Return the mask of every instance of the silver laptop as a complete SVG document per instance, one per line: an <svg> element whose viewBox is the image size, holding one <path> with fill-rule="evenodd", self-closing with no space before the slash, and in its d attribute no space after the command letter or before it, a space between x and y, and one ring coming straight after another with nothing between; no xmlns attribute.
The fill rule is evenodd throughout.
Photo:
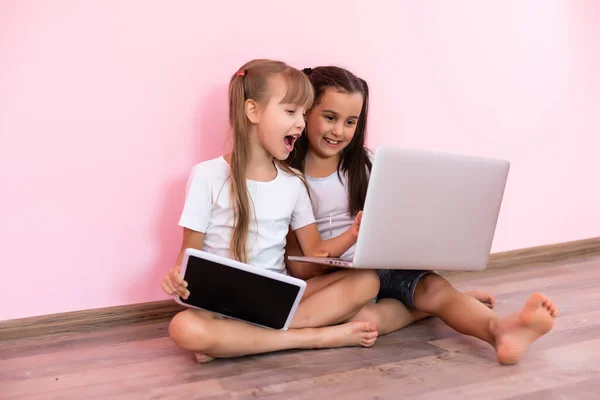
<svg viewBox="0 0 600 400"><path fill-rule="evenodd" d="M505 160L391 147L380 147L376 152L365 202L362 221L353 260L317 257L304 257L288 256L289 260L326 264L339 267L369 269L467 270L474 271L486 269L511 163Z"/></svg>

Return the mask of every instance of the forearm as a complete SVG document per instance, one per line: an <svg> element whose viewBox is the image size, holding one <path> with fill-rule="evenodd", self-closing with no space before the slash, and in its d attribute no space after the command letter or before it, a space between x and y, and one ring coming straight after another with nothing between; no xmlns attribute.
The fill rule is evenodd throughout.
<svg viewBox="0 0 600 400"><path fill-rule="evenodd" d="M186 248L182 248L179 253L176 259L176 261L175 265L180 266L183 260L185 249Z"/></svg>
<svg viewBox="0 0 600 400"><path fill-rule="evenodd" d="M288 260L288 256L304 256L305 254L302 249L294 232L290 231L287 238L285 257L286 268L291 275L300 279L307 280L325 273L329 271L331 267L327 265L309 263L293 261ZM309 255L316 255L313 253L309 253Z"/></svg>
<svg viewBox="0 0 600 400"><path fill-rule="evenodd" d="M339 257L342 255L356 243L356 236L349 230L348 230L336 237L325 240L321 240L320 243L316 244L316 248L313 250L312 254L317 254L321 252L325 252L331 257Z"/></svg>

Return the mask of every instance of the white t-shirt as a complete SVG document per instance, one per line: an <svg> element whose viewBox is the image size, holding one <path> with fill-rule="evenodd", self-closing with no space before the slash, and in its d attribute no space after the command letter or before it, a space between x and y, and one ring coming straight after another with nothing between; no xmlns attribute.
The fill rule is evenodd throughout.
<svg viewBox="0 0 600 400"><path fill-rule="evenodd" d="M324 240L338 236L350 228L356 218L349 213L349 190L346 174L341 172L339 176L337 171L331 175L323 178L316 178L305 176L310 188L312 204L317 226L321 236ZM349 260L353 259L355 251L355 244L340 257ZM368 156L373 163L373 155L369 151Z"/></svg>
<svg viewBox="0 0 600 400"><path fill-rule="evenodd" d="M270 182L247 181L251 207L249 230L247 241L248 255L248 264L285 274L284 253L289 226L295 230L315 222L314 216L307 190L301 180L296 176L289 174L277 167L277 177ZM194 165L188 181L186 199L179 225L195 231L205 233L203 251L233 259L230 249L231 239L234 227L234 210L231 203L230 168L223 156Z"/></svg>

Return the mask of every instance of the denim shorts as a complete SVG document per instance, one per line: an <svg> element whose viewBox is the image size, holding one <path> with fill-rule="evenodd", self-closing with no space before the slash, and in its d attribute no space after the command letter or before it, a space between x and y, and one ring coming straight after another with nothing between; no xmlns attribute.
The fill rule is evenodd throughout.
<svg viewBox="0 0 600 400"><path fill-rule="evenodd" d="M383 270L375 270L380 280L380 288L377 296L377 300L385 298L391 298L399 300L411 309L416 309L414 302L415 291L418 283L421 278L428 274L432 274L436 273L432 271L416 270L392 270L387 269Z"/></svg>

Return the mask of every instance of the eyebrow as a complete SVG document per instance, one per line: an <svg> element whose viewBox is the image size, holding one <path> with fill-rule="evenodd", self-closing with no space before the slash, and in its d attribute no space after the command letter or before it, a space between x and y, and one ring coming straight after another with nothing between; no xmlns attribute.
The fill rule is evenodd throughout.
<svg viewBox="0 0 600 400"><path fill-rule="evenodd" d="M323 110L322 112L326 113L330 113L336 116L340 115L336 112L332 110ZM359 117L357 116L351 116L348 118L355 119L359 119Z"/></svg>

